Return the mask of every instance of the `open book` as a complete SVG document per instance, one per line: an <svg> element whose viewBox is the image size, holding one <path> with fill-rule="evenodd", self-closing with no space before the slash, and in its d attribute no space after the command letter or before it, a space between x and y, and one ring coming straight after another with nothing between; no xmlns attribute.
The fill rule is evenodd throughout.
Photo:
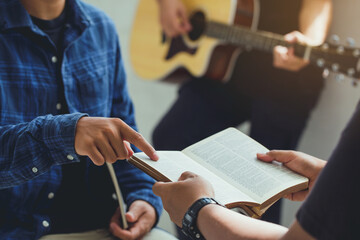
<svg viewBox="0 0 360 240"><path fill-rule="evenodd" d="M270 151L251 138L234 128L228 128L188 147L182 151L158 151L160 160L156 162L151 160L143 153L134 154L128 161L158 181L177 181L181 174L185 171L191 171L205 178L213 185L216 199L229 208L241 208L250 216L258 218L275 202L286 194L306 189L308 186L308 179L291 171L278 162L268 163L262 162L256 158L256 153L264 153Z"/></svg>

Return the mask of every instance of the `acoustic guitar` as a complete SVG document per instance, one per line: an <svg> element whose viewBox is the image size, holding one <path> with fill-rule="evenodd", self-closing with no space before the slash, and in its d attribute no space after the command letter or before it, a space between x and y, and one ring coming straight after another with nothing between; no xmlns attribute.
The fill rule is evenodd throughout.
<svg viewBox="0 0 360 240"><path fill-rule="evenodd" d="M130 53L131 63L136 74L145 80L180 79L189 74L196 77L206 76L212 79L226 81L231 76L237 57L242 51L254 49L272 53L274 47L278 45L293 47L297 56L309 60L310 63L326 70L338 73L341 78L346 75L354 79L360 77L360 50L352 47L347 47L326 43L321 46L311 46L299 44L290 44L284 40L282 35L264 31L256 31L260 4L255 0L182 0L189 14L192 30L189 34L169 39L162 30L159 20L159 9L155 0L140 0L133 26L131 37Z"/></svg>

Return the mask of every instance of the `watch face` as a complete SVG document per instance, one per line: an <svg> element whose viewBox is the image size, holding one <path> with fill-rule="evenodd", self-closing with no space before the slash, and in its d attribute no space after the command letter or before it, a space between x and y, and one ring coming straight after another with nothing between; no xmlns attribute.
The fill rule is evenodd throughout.
<svg viewBox="0 0 360 240"><path fill-rule="evenodd" d="M197 227L196 224L198 213L202 207L206 206L206 205L214 203L214 204L218 204L220 205L217 201L211 198L202 198L193 203L193 204L188 210L185 215L182 222L182 231L185 235L194 239L198 239L200 240L204 239Z"/></svg>
<svg viewBox="0 0 360 240"><path fill-rule="evenodd" d="M184 235L188 237L191 237L189 233L186 231L185 230L183 227L181 230Z"/></svg>
<svg viewBox="0 0 360 240"><path fill-rule="evenodd" d="M188 214L185 214L184 218L186 221L191 222L193 218Z"/></svg>

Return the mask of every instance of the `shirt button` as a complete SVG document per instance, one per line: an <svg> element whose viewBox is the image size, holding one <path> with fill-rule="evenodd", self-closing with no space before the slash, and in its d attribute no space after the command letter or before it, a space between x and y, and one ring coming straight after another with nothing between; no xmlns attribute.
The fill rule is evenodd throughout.
<svg viewBox="0 0 360 240"><path fill-rule="evenodd" d="M33 173L37 173L38 171L39 170L35 167L32 168Z"/></svg>
<svg viewBox="0 0 360 240"><path fill-rule="evenodd" d="M57 103L56 105L56 109L59 110L60 110L62 106L61 103Z"/></svg>
<svg viewBox="0 0 360 240"><path fill-rule="evenodd" d="M49 224L50 225L48 221L44 220L42 223L43 226L47 228L48 226L49 228Z"/></svg>
<svg viewBox="0 0 360 240"><path fill-rule="evenodd" d="M54 55L51 59L52 62L55 63L58 61L57 57L55 56Z"/></svg>
<svg viewBox="0 0 360 240"><path fill-rule="evenodd" d="M67 154L67 158L70 160L74 160L74 157L73 156L69 154L68 156Z"/></svg>
<svg viewBox="0 0 360 240"><path fill-rule="evenodd" d="M113 200L117 200L117 196L114 192L112 195Z"/></svg>
<svg viewBox="0 0 360 240"><path fill-rule="evenodd" d="M52 192L51 191L48 195L48 199L53 199L54 197L54 193Z"/></svg>

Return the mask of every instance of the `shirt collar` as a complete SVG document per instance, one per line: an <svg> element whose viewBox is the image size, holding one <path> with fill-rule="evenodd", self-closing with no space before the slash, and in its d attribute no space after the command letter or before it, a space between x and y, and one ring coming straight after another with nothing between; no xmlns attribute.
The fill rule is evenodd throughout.
<svg viewBox="0 0 360 240"><path fill-rule="evenodd" d="M69 19L69 24L73 25L80 28L82 30L83 30L93 23L92 22L91 19L89 15L83 7L83 4L78 0L67 0L68 7L69 11L68 15Z"/></svg>
<svg viewBox="0 0 360 240"><path fill-rule="evenodd" d="M33 25L30 16L22 5L19 0L8 0L4 1L0 1L0 28L4 30L6 30L12 28L29 27L33 27Z"/></svg>
<svg viewBox="0 0 360 240"><path fill-rule="evenodd" d="M32 29L35 28L30 16L19 0L7 0L3 1L0 1L0 30L5 30L15 28L28 27ZM69 24L76 26L83 30L91 24L91 20L89 16L83 8L81 4L78 0L67 0L69 5Z"/></svg>

